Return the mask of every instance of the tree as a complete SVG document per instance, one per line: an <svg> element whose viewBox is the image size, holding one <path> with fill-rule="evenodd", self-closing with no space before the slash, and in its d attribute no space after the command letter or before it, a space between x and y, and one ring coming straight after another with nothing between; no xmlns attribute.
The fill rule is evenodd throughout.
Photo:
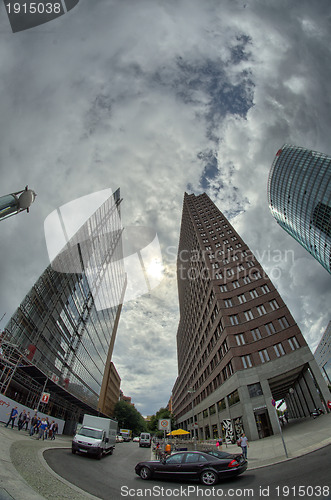
<svg viewBox="0 0 331 500"><path fill-rule="evenodd" d="M127 402L123 401L118 401L115 406L114 413L114 417L118 422L119 428L128 429L132 430L133 434L137 435L146 430L146 423L143 417L134 406Z"/></svg>

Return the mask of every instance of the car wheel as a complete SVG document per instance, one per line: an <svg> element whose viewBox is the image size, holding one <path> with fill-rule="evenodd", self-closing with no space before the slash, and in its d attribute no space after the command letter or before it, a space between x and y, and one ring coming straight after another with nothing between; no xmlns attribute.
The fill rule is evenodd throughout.
<svg viewBox="0 0 331 500"><path fill-rule="evenodd" d="M99 454L98 452L97 459L97 460L101 460L103 454L101 451Z"/></svg>
<svg viewBox="0 0 331 500"><path fill-rule="evenodd" d="M200 479L203 485L211 486L217 483L218 478L216 473L210 470L206 470L201 474Z"/></svg>
<svg viewBox="0 0 331 500"><path fill-rule="evenodd" d="M142 479L147 480L151 478L151 472L149 468L144 466L140 469L140 470L139 474Z"/></svg>

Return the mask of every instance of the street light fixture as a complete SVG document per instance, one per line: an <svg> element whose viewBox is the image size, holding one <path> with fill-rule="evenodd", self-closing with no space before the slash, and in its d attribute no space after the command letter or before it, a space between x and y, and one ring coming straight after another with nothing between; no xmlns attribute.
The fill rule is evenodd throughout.
<svg viewBox="0 0 331 500"><path fill-rule="evenodd" d="M193 396L196 391L195 391L193 387L187 390L188 393L191 394L192 400L192 413L193 421L192 425L193 431L193 438L194 448L196 451L196 447L195 430L195 424L194 407L194 403Z"/></svg>

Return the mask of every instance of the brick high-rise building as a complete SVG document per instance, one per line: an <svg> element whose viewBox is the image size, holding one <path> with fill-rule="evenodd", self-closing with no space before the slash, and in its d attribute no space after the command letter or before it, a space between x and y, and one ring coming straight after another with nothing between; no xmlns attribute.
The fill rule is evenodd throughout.
<svg viewBox="0 0 331 500"><path fill-rule="evenodd" d="M195 428L200 440L216 437L222 433L228 441L236 439L244 430L249 439L263 438L279 431L276 413L272 402L285 399L290 417L308 416L310 411L329 397L327 387L314 358L290 312L270 280L248 247L228 221L206 194L196 196L185 193L178 253L177 267L180 319L177 335L178 367L179 374L173 389L173 411L178 425L192 432Z"/></svg>

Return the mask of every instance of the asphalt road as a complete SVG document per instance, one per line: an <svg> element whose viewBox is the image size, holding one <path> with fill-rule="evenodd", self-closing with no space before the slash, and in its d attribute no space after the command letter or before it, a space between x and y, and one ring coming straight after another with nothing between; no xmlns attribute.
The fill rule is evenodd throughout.
<svg viewBox="0 0 331 500"><path fill-rule="evenodd" d="M118 443L113 455L105 457L99 461L93 458L77 455L72 455L70 450L59 449L49 450L44 453L44 457L51 468L59 475L88 492L102 499L107 500L149 498L165 498L169 499L188 498L195 500L199 498L248 498L261 499L265 498L276 499L331 499L331 477L330 473L331 453L331 445L302 457L279 464L254 470L249 470L239 477L220 483L214 487L205 487L198 483L190 482L161 481L157 480L144 481L135 475L134 468L137 462L150 458L150 449L140 448L138 443Z"/></svg>

